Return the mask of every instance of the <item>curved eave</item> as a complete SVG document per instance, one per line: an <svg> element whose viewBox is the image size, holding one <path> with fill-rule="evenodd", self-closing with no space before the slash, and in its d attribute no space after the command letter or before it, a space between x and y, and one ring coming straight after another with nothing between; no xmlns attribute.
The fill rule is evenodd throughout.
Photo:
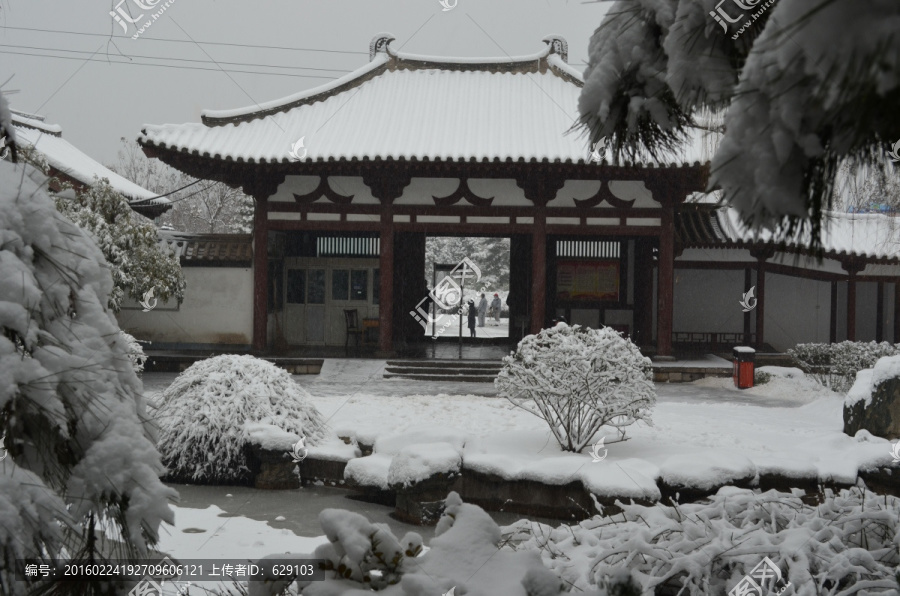
<svg viewBox="0 0 900 596"><path fill-rule="evenodd" d="M714 249L729 249L748 250L764 248L771 248L778 252L801 255L815 258L821 255L812 252L803 245L787 244L765 241L728 240L717 242L688 242L681 244L685 248ZM822 258L844 261L849 259L856 260L863 260L867 263L875 264L900 265L900 258L894 258L881 256L875 257L841 251L830 250L821 253Z"/></svg>

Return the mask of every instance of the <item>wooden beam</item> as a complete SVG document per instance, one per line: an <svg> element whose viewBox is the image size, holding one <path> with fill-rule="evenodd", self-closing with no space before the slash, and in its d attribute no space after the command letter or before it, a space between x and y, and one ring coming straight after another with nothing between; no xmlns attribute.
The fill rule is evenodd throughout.
<svg viewBox="0 0 900 596"><path fill-rule="evenodd" d="M881 343L884 339L884 282L877 282L877 289L876 312L876 324L875 341Z"/></svg>

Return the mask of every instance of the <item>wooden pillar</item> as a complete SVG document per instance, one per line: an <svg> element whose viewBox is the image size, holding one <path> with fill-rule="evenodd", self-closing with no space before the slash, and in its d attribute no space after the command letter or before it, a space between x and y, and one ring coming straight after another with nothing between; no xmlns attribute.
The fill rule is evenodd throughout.
<svg viewBox="0 0 900 596"><path fill-rule="evenodd" d="M518 186L523 189L525 197L534 204L532 233L531 325L531 333L538 333L544 326L546 318L547 294L547 245L546 222L546 205L555 198L557 193L564 185L565 179L558 174L540 170L536 168L531 168L517 177L516 181Z"/></svg>
<svg viewBox="0 0 900 596"><path fill-rule="evenodd" d="M884 335L883 331L884 323L884 282L880 281L877 284L876 316L876 325L875 338L876 342L880 342L884 341Z"/></svg>
<svg viewBox="0 0 900 596"><path fill-rule="evenodd" d="M673 201L667 197L654 197L663 202L658 257L657 349L656 358L672 359L673 305L674 283L674 260L675 256L674 237L674 208Z"/></svg>
<svg viewBox="0 0 900 596"><path fill-rule="evenodd" d="M537 333L544 328L546 320L546 297L547 281L546 276L547 270L546 219L543 214L535 215L532 236L532 252L531 321L530 325L532 335Z"/></svg>
<svg viewBox="0 0 900 596"><path fill-rule="evenodd" d="M253 325L252 348L257 351L264 351L267 347L268 309L268 251L267 218L267 198L257 198L254 214L253 245Z"/></svg>
<svg viewBox="0 0 900 596"><path fill-rule="evenodd" d="M752 331L751 323L752 311L743 312L743 330L744 336L743 343L748 346L751 344L750 338ZM750 267L745 267L744 292L747 292L752 285L752 271Z"/></svg>
<svg viewBox="0 0 900 596"><path fill-rule="evenodd" d="M850 271L848 278L847 305L847 341L855 341L856 337L856 286L855 273Z"/></svg>
<svg viewBox="0 0 900 596"><path fill-rule="evenodd" d="M653 265L652 246L649 237L636 238L635 244L634 291L634 307L635 341L641 346L652 344L652 315Z"/></svg>
<svg viewBox="0 0 900 596"><path fill-rule="evenodd" d="M855 259L847 259L841 263L843 268L848 274L847 289L847 341L856 341L856 274L861 272L865 264Z"/></svg>
<svg viewBox="0 0 900 596"><path fill-rule="evenodd" d="M393 348L393 309L394 301L393 293L394 279L394 241L393 214L391 209L386 209L381 213L379 268L380 272L379 320L379 352L388 354Z"/></svg>
<svg viewBox="0 0 900 596"><path fill-rule="evenodd" d="M756 325L756 348L761 349L765 342L764 326L765 318L765 292L766 270L766 261L774 256L774 250L770 247L753 248L750 251L751 256L757 259L757 284L756 282L757 305L755 309Z"/></svg>
<svg viewBox="0 0 900 596"><path fill-rule="evenodd" d="M900 281L894 283L894 308L893 331L893 343L900 343Z"/></svg>
<svg viewBox="0 0 900 596"><path fill-rule="evenodd" d="M368 186L373 197L377 198L381 203L380 218L380 249L379 258L380 280L379 313L379 355L386 356L393 352L394 323L393 319L394 305L394 263L395 253L394 248L395 240L393 216L393 201L402 196L404 188L411 182L408 172L398 169L390 169L383 166L378 166L362 173L363 182Z"/></svg>
<svg viewBox="0 0 900 596"><path fill-rule="evenodd" d="M837 312L838 290L838 286L836 281L831 281L831 294L830 317L830 331L829 340L832 344L837 342Z"/></svg>

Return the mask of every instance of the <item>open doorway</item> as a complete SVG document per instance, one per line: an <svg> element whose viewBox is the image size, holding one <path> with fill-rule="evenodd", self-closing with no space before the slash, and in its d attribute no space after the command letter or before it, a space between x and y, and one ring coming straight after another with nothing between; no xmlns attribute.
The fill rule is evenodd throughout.
<svg viewBox="0 0 900 596"><path fill-rule="evenodd" d="M472 331L469 325L469 309L474 308L474 338L480 342L493 343L508 343L510 335L510 239L505 237L461 237L431 236L426 238L425 257L425 275L429 292L429 316L423 334L438 341L472 341Z"/></svg>

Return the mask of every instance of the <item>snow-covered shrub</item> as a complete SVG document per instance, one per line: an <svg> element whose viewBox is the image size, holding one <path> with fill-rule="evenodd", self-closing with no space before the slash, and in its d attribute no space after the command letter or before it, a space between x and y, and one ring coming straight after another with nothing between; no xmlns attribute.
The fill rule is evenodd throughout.
<svg viewBox="0 0 900 596"><path fill-rule="evenodd" d="M603 425L613 426L624 436L624 428L640 419L651 425L651 410L657 401L651 374L651 363L630 340L608 327L597 330L561 323L554 327L526 337L519 343L517 351L503 359L503 366L495 382L500 394L516 405L545 420L562 448L568 451L580 452Z"/></svg>
<svg viewBox="0 0 900 596"><path fill-rule="evenodd" d="M158 541L159 523L175 521L167 502L177 494L159 481L164 469L154 445L156 438L146 415L141 384L133 370L116 320L107 307L113 283L102 252L88 235L58 213L46 190L47 178L32 166L0 160L0 431L8 455L0 463L0 594L24 594L26 582L14 582L14 560L29 557L49 561L68 553L87 558L104 556L94 534L95 527L105 527L120 557L140 555ZM78 594L98 593L104 582L96 581ZM57 590L75 592L74 585L61 582Z"/></svg>
<svg viewBox="0 0 900 596"><path fill-rule="evenodd" d="M243 447L249 440L247 433L248 423L268 424L305 438L307 446L318 444L326 435L325 419L310 402L310 395L293 381L289 373L269 362L246 355L221 355L194 363L180 375L163 393L158 403L157 418L160 430L158 447L172 479L213 483L245 482L249 473Z"/></svg>
<svg viewBox="0 0 900 596"><path fill-rule="evenodd" d="M97 180L86 190L77 193L70 189L58 194L56 198L56 207L65 216L90 234L106 257L106 263L113 277L114 286L109 298L109 307L117 312L126 294L138 301L152 288L160 301L183 300L186 285L178 258L159 244L158 231L155 225L134 213L127 199L113 188L105 178Z"/></svg>
<svg viewBox="0 0 900 596"><path fill-rule="evenodd" d="M136 374L140 375L144 370L144 365L147 359L140 342L131 335L124 331L119 331L126 343L126 352L129 359Z"/></svg>
<svg viewBox="0 0 900 596"><path fill-rule="evenodd" d="M810 506L801 499L802 491L795 494L772 490L762 493L725 486L715 495L701 502L674 506L646 506L618 503L624 514L610 517L595 517L573 526L552 527L523 520L503 530L509 549L541 552L544 563L572 586L573 591L595 589L626 568L642 586L643 596L650 596L665 584L665 593L689 595L726 594L766 556L775 563L789 582L798 596L825 596L841 594L897 594L898 582L894 575L900 560L900 499L857 489L843 490L836 494L826 489L822 503Z"/></svg>
<svg viewBox="0 0 900 596"><path fill-rule="evenodd" d="M883 342L857 342L846 341L834 344L820 343L799 344L787 351L803 370L824 386L842 393L847 392L855 381L856 373L863 369L872 368L879 358L900 354L900 345Z"/></svg>

